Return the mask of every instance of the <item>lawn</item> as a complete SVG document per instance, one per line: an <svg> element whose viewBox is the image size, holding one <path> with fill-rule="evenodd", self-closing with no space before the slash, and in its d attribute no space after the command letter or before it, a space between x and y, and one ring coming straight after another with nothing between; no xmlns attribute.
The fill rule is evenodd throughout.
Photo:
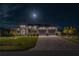
<svg viewBox="0 0 79 59"><path fill-rule="evenodd" d="M78 43L79 45L79 36L68 36L66 39L75 43Z"/></svg>
<svg viewBox="0 0 79 59"><path fill-rule="evenodd" d="M0 50L26 50L31 48L35 46L38 38L37 36L18 36L14 37L0 37Z"/></svg>

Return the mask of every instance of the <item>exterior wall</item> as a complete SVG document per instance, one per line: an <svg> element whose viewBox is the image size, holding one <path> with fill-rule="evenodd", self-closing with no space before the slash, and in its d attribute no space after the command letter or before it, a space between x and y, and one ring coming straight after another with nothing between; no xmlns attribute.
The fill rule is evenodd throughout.
<svg viewBox="0 0 79 59"><path fill-rule="evenodd" d="M20 35L25 35L25 25L21 25L20 28Z"/></svg>
<svg viewBox="0 0 79 59"><path fill-rule="evenodd" d="M25 33L25 29L21 29L21 35L25 35L26 31Z"/></svg>

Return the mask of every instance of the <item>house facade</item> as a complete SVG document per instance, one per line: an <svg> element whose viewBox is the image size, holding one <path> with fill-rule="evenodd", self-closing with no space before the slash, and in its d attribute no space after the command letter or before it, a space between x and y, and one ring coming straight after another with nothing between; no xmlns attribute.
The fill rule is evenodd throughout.
<svg viewBox="0 0 79 59"><path fill-rule="evenodd" d="M18 35L25 35L32 34L45 35L58 35L56 34L60 35L59 30L58 32L58 27L47 25L40 25L42 26L38 25L19 25L17 28Z"/></svg>

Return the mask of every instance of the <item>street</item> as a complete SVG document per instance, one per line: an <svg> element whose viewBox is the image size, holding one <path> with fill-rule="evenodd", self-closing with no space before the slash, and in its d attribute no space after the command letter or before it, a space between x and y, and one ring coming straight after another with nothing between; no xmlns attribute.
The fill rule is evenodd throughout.
<svg viewBox="0 0 79 59"><path fill-rule="evenodd" d="M58 36L39 36L38 40L35 47L27 51L0 51L0 55L42 55L46 54L47 55L52 55L52 52L54 55L56 51L56 54L62 54L63 49L65 53L66 50L67 51L71 51L74 50L72 51L76 50L75 54L79 48L79 44L77 44L73 42L67 40L62 37ZM60 52L62 53L59 53ZM66 53L67 55L67 52Z"/></svg>

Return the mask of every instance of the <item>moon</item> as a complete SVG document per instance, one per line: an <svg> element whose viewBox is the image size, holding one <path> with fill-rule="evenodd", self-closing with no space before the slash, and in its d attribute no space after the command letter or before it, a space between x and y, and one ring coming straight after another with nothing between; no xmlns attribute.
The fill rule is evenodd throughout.
<svg viewBox="0 0 79 59"><path fill-rule="evenodd" d="M32 18L34 18L38 17L37 16L36 12L35 14L34 12L32 16L34 17Z"/></svg>

